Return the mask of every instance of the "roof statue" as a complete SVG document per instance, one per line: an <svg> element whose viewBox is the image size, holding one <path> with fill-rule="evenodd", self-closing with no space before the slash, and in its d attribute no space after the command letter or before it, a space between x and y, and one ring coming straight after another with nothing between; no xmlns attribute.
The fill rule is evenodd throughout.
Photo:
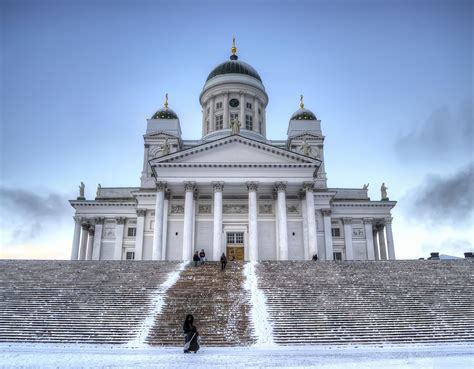
<svg viewBox="0 0 474 369"><path fill-rule="evenodd" d="M168 141L168 138L166 138L164 142L161 144L160 148L161 148L160 152L162 156L166 155L170 153L170 145Z"/></svg>
<svg viewBox="0 0 474 369"><path fill-rule="evenodd" d="M79 187L79 196L80 198L84 198L86 196L84 195L85 189L85 185L81 180L81 183Z"/></svg>
<svg viewBox="0 0 474 369"><path fill-rule="evenodd" d="M97 187L96 193L96 197L100 197L101 189L101 184L99 183Z"/></svg>
<svg viewBox="0 0 474 369"><path fill-rule="evenodd" d="M387 200L388 198L387 191L388 187L385 186L385 183L382 183L381 188L381 196L382 200Z"/></svg>
<svg viewBox="0 0 474 369"><path fill-rule="evenodd" d="M241 124L238 119L235 119L231 121L231 132L233 135L240 134L240 130Z"/></svg>
<svg viewBox="0 0 474 369"><path fill-rule="evenodd" d="M364 183L363 188L364 190L368 190L369 184L369 183L365 184Z"/></svg>
<svg viewBox="0 0 474 369"><path fill-rule="evenodd" d="M312 152L311 146L306 142L306 139L304 139L302 145L301 144L301 149L303 153L303 155L307 156L311 156Z"/></svg>

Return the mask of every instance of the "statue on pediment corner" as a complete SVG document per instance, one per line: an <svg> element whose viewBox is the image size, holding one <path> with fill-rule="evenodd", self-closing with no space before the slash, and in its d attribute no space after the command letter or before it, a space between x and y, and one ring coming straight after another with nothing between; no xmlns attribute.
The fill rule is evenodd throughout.
<svg viewBox="0 0 474 369"><path fill-rule="evenodd" d="M235 119L231 121L231 131L232 135L235 135L240 134L240 130L241 124L238 119Z"/></svg>
<svg viewBox="0 0 474 369"><path fill-rule="evenodd" d="M79 196L80 198L84 198L85 197L84 192L85 194L85 185L81 180L81 183L79 187Z"/></svg>

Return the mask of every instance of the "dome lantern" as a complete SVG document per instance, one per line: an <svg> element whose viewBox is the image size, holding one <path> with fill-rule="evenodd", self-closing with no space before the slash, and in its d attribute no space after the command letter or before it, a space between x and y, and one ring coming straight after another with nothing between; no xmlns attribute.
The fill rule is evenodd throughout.
<svg viewBox="0 0 474 369"><path fill-rule="evenodd" d="M173 110L168 107L169 106L168 99L168 92L167 94L166 92L165 97L164 107L155 112L153 116L152 115L152 119L178 119L177 115Z"/></svg>

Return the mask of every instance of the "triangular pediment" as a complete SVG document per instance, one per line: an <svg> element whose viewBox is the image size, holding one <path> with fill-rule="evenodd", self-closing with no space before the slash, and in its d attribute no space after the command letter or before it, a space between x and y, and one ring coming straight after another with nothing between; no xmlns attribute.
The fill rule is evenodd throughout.
<svg viewBox="0 0 474 369"><path fill-rule="evenodd" d="M238 135L233 135L187 149L151 160L150 164L218 164L238 165L245 164L286 164L291 166L296 165L308 165L317 167L321 164L320 160L254 140Z"/></svg>
<svg viewBox="0 0 474 369"><path fill-rule="evenodd" d="M179 136L175 135L165 131L156 131L158 132L148 133L150 134L145 134L144 137L150 139L167 139L165 138L172 139L179 139Z"/></svg>

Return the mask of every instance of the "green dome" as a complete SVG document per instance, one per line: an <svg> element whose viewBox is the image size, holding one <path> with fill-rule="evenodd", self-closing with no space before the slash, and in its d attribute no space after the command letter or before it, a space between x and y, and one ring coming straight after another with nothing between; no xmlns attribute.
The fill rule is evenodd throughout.
<svg viewBox="0 0 474 369"><path fill-rule="evenodd" d="M215 77L219 75L230 74L242 74L250 76L262 82L261 78L257 72L253 67L246 63L238 60L237 55L232 55L231 60L224 62L220 64L211 71L206 80L206 82Z"/></svg>
<svg viewBox="0 0 474 369"><path fill-rule="evenodd" d="M178 119L178 117L176 113L171 109L167 108L160 108L152 117L152 119Z"/></svg>
<svg viewBox="0 0 474 369"><path fill-rule="evenodd" d="M290 120L317 120L317 119L314 113L309 110L302 108L301 108L295 112L291 117Z"/></svg>

